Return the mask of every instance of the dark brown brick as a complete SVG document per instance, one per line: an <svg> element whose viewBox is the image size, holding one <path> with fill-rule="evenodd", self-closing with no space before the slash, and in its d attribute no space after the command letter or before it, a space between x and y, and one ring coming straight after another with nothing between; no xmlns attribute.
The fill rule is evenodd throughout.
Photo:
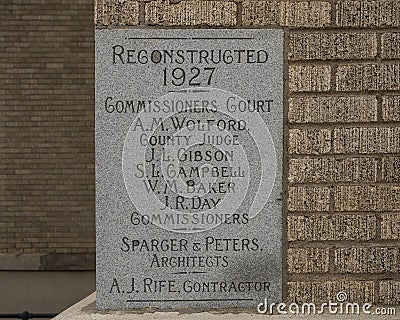
<svg viewBox="0 0 400 320"><path fill-rule="evenodd" d="M6 0L7 4L0 12L1 43L0 47L0 91L2 98L0 105L2 116L0 122L0 138L2 145L0 173L2 182L0 189L0 224L7 222L1 233L8 239L6 251L1 248L0 253L35 253L46 252L59 253L77 250L81 253L95 252L94 213L94 47L93 2L89 0L66 0L43 1L34 0L18 1Z"/></svg>

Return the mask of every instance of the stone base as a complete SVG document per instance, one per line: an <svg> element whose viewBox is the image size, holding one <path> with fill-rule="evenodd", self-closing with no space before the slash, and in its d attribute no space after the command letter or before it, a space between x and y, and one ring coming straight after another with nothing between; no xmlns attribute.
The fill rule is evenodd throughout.
<svg viewBox="0 0 400 320"><path fill-rule="evenodd" d="M9 313L20 313L26 310L32 313L58 313L79 301L95 290L95 271L65 271L29 270L10 269L14 266L8 263L9 270L0 270L0 314Z"/></svg>
<svg viewBox="0 0 400 320"><path fill-rule="evenodd" d="M317 315L270 315L258 314L256 310L230 309L200 310L184 309L164 310L162 311L154 309L138 309L114 311L99 311L95 309L96 296L95 292L78 303L63 312L52 320L263 320L267 319L274 320L300 319L331 320L347 319L367 320L377 319L382 320L391 320L400 319L400 311L400 307L395 307L396 315L371 315L366 314L356 315L333 315L329 314ZM376 306L372 306L371 310L376 310Z"/></svg>

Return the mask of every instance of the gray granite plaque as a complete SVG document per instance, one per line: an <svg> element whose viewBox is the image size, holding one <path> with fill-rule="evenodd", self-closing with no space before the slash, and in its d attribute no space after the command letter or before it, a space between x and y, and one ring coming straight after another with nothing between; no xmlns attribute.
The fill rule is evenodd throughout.
<svg viewBox="0 0 400 320"><path fill-rule="evenodd" d="M283 30L204 30L155 30L125 29L121 30L96 30L96 214L97 236L97 308L102 309L120 309L156 306L161 308L188 307L206 308L235 307L255 308L266 298L271 302L280 302L282 291L282 209L281 205L283 89Z"/></svg>

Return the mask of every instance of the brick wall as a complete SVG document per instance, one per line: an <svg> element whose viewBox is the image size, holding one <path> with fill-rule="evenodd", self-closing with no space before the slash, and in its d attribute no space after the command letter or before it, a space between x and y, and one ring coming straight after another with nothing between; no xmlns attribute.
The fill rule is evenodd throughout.
<svg viewBox="0 0 400 320"><path fill-rule="evenodd" d="M136 25L144 27L281 27L285 29L286 64L285 129L285 201L287 264L287 292L289 301L325 301L341 290L347 293L350 301L396 304L400 302L400 171L400 0L265 1L261 0L230 1L226 0L139 1L98 0L95 15L97 27ZM89 252L94 251L93 96L93 57L92 6L89 1L35 0L20 2L8 0L8 5L1 4L0 91L4 97L0 103L3 113L0 121L2 190L0 225L4 231L0 236L0 247L3 252Z"/></svg>
<svg viewBox="0 0 400 320"><path fill-rule="evenodd" d="M286 290L289 300L322 302L334 297L338 291L346 291L350 301L382 303L400 303L400 246L397 241L400 237L400 125L400 0L267 1L261 0L221 1L178 0L124 1L97 0L96 27L132 25L149 26L244 27L260 28L267 27L284 27L286 34L285 44L287 68L285 125L288 133L285 139L286 159L284 181L286 185L286 203L284 215L287 219L286 235L288 281Z"/></svg>
<svg viewBox="0 0 400 320"><path fill-rule="evenodd" d="M61 254L84 253L93 253L95 249L94 210L94 60L93 4L91 0L2 0L0 4L0 147L0 253L16 254L21 253L57 253Z"/></svg>

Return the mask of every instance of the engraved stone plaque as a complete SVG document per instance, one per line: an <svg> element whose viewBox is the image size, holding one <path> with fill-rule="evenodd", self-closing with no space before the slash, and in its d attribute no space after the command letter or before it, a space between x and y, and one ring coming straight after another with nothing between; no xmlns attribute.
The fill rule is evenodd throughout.
<svg viewBox="0 0 400 320"><path fill-rule="evenodd" d="M271 302L280 302L282 292L282 195L283 59L283 31L275 29L242 30L176 29L162 30L119 29L115 30L96 30L96 209L97 263L97 308L102 309L120 309L156 306L163 308L188 307L208 308L237 307L255 308L266 298Z"/></svg>

